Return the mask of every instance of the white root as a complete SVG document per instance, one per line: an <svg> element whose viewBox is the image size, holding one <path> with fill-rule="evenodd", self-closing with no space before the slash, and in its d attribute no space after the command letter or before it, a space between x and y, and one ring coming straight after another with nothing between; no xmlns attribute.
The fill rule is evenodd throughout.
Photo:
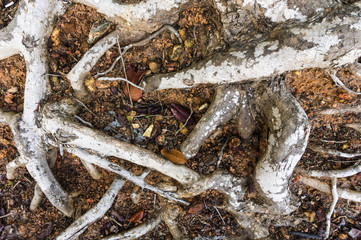
<svg viewBox="0 0 361 240"><path fill-rule="evenodd" d="M116 23L123 36L130 37L129 41L133 42L143 38L145 34L155 31L165 24L172 24L176 22L178 18L178 15L181 4L187 2L186 0L164 0L160 2L157 0L148 0L134 4L119 4L114 1L110 0L95 1L91 0L75 0L75 2L81 3L89 6L95 9L100 13L106 15L108 19Z"/></svg>
<svg viewBox="0 0 361 240"><path fill-rule="evenodd" d="M20 156L14 160L10 162L6 165L7 175L7 179L14 179L15 177L15 172L18 167L24 167L26 165L26 161Z"/></svg>
<svg viewBox="0 0 361 240"><path fill-rule="evenodd" d="M16 114L11 112L3 112L1 109L0 112L0 124L5 125L10 125L10 127L13 127L11 123L15 122L14 121L15 116L16 118Z"/></svg>
<svg viewBox="0 0 361 240"><path fill-rule="evenodd" d="M48 111L49 117L44 117L43 121L44 123L43 128L49 133L67 143L68 145L76 148L92 150L104 156L112 156L120 158L151 169L154 169L162 173L175 179L183 184L189 184L197 180L199 176L197 173L187 167L175 164L159 156L152 152L143 149L139 147L119 140L104 133L84 126L78 123L72 122L66 119L60 118L53 115L51 118L52 112L51 108L57 109L58 108L57 104L51 104Z"/></svg>
<svg viewBox="0 0 361 240"><path fill-rule="evenodd" d="M329 185L317 179L312 178L303 176L301 176L300 181L305 184L320 191L324 192L328 194L331 194L331 190ZM341 188L337 188L338 197L353 201L357 202L361 202L361 193L357 191L346 189Z"/></svg>
<svg viewBox="0 0 361 240"><path fill-rule="evenodd" d="M121 233L102 238L101 240L134 240L142 236L151 231L155 228L161 223L162 219L160 212L159 214L158 212L157 216L150 219L144 223L131 229Z"/></svg>
<svg viewBox="0 0 361 240"><path fill-rule="evenodd" d="M181 209L180 206L173 204L166 204L166 205L162 210L162 214L161 212L162 218L163 222L164 221L168 228L174 240L178 240L183 239L183 235L180 229L176 220L176 219L180 213Z"/></svg>
<svg viewBox="0 0 361 240"><path fill-rule="evenodd" d="M256 186L260 192L280 214L285 214L289 213L295 209L294 203L291 199L291 194L288 187L288 183L291 176L296 165L305 151L310 130L309 122L306 114L297 101L285 88L281 86L272 90L268 87L264 89L262 94L256 98L257 103L261 109L263 118L268 128L267 148L263 155L256 165L255 174L255 180Z"/></svg>
<svg viewBox="0 0 361 240"><path fill-rule="evenodd" d="M33 211L36 209L37 209L41 202L43 195L44 195L40 188L38 184L36 184L34 189L34 193L30 206L30 210Z"/></svg>
<svg viewBox="0 0 361 240"><path fill-rule="evenodd" d="M98 180L103 176L101 174L94 165L86 161L81 159L81 162L85 168L91 176L93 179Z"/></svg>
<svg viewBox="0 0 361 240"><path fill-rule="evenodd" d="M359 173L360 171L361 173L361 165L358 163L361 161L358 161L355 165L348 167L344 169L332 170L311 170L305 171L307 170L301 170L300 172L303 174L305 174L312 177L316 177L320 178L321 177L340 178L349 177Z"/></svg>
<svg viewBox="0 0 361 240"><path fill-rule="evenodd" d="M331 218L338 200L337 185L337 178L332 178L332 198L333 198L329 211L326 216L326 230L324 236L326 239L329 238L330 231L331 227Z"/></svg>
<svg viewBox="0 0 361 240"><path fill-rule="evenodd" d="M317 114L326 115L346 114L353 113L358 114L356 113L361 113L361 105L356 105L358 106L349 107L345 106L336 108L325 109L317 112Z"/></svg>
<svg viewBox="0 0 361 240"><path fill-rule="evenodd" d="M20 53L20 44L19 39L14 37L14 35L13 31L15 27L15 23L11 22L7 27L0 30L0 60L2 60L12 56Z"/></svg>
<svg viewBox="0 0 361 240"><path fill-rule="evenodd" d="M258 81L264 78L289 71L310 68L328 68L331 66L341 66L345 64L353 63L361 54L361 41L357 41L350 43L348 49L345 48L345 42L340 39L361 39L361 33L358 26L359 22L358 12L358 8L353 8L341 18L337 17L328 20L312 22L301 27L277 29L277 36L285 35L287 39L295 39L295 43L282 45L281 41L275 40L274 36L263 36L259 41L238 43L241 47L232 49L228 54L220 54L211 58L200 62L196 64L191 68L174 73L152 76L144 80L142 86L148 90L172 88L187 88L195 86L199 84L213 84L237 82L248 80ZM345 29L347 29L347 37L345 34ZM311 44L305 46L306 42ZM284 4L289 4L287 0Z"/></svg>
<svg viewBox="0 0 361 240"><path fill-rule="evenodd" d="M88 164L93 164L105 169L113 172L117 174L139 186L143 188L148 189L170 200L176 201L189 206L189 203L183 200L177 198L177 197L174 193L166 192L145 182L144 179L146 175L136 176L129 172L124 169L118 165L105 159L107 158L96 156L98 155L91 154L84 150L72 148L66 149L71 153L72 153L78 157L83 161L90 163Z"/></svg>
<svg viewBox="0 0 361 240"><path fill-rule="evenodd" d="M240 93L237 88L230 86L221 86L217 88L215 98L205 114L204 115L181 146L181 150L184 155L188 158L194 157L199 150L202 144L216 128L219 125L229 121L232 117L237 111L239 105Z"/></svg>
<svg viewBox="0 0 361 240"><path fill-rule="evenodd" d="M330 76L337 86L339 86L349 93L357 95L361 95L361 92L356 92L352 90L345 86L345 85L336 75L336 71L334 70L330 70L329 73Z"/></svg>
<svg viewBox="0 0 361 240"><path fill-rule="evenodd" d="M350 124L346 124L346 126L355 130L361 133L361 123L354 123Z"/></svg>
<svg viewBox="0 0 361 240"><path fill-rule="evenodd" d="M88 51L84 55L81 59L71 70L67 75L72 87L75 92L76 96L82 100L87 100L88 96L88 92L84 85L84 80L88 75L91 70L96 64L99 59L103 56L106 51L116 44L119 37L120 33L119 31L114 31L99 41Z"/></svg>
<svg viewBox="0 0 361 240"><path fill-rule="evenodd" d="M348 158L360 157L361 155L361 153L347 153L338 151L334 149L326 149L320 146L316 146L316 145L309 144L307 147L313 151L316 152L320 153L327 154L339 157Z"/></svg>
<svg viewBox="0 0 361 240"><path fill-rule="evenodd" d="M92 208L74 222L64 231L58 236L57 236L56 240L68 240L75 239L81 234L93 223L97 220L103 217L104 215L109 209L112 205L119 191L123 186L125 182L124 180L116 178L111 185L107 191L101 199L97 204L97 205Z"/></svg>

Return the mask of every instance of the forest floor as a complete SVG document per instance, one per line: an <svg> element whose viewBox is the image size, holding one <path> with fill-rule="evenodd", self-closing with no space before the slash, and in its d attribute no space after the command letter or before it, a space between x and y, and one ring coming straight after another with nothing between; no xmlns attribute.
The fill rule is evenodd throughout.
<svg viewBox="0 0 361 240"><path fill-rule="evenodd" d="M146 93L130 89L133 98L139 98L131 102L124 92L123 82L108 82L96 81L90 75L85 82L93 100L80 111L78 119L113 136L160 154L162 149L178 149L212 101L214 86L204 85L189 89L176 90L172 89ZM320 112L325 109L354 107L361 105L361 98L347 92L335 84L323 69L307 69L286 73L286 84L308 115L312 126L310 144L352 153L361 152L361 134L344 125L360 121L361 113L352 113L325 115ZM227 44L218 38L216 46L208 40L211 36L217 36L218 26L217 14L211 9L195 7L182 12L176 26L183 40L183 44L166 31L143 47L134 48L125 53L124 59L128 74L135 82L143 75L177 71L214 53L227 48ZM0 125L0 239L52 239L72 223L75 219L65 217L44 198L40 207L32 213L29 209L35 183L25 168L19 169L14 180L6 180L6 164L18 155L9 127ZM48 101L57 101L74 95L69 82L63 77L92 45L87 42L92 27L95 22L105 23L103 17L90 8L75 3L57 22L48 43L50 82L53 92ZM262 123L249 141L245 141L238 137L235 122L231 120L215 130L196 156L186 162L186 166L203 175L210 174L220 167L234 174L251 179L256 162L266 146L266 132ZM90 226L79 239L95 239L132 228L147 220L160 208L161 200L156 194L127 182L118 195L112 207L104 217ZM179 226L185 235L191 239L201 236L209 237L224 236L235 239L242 232L232 215L217 207L222 204L222 194L216 191L208 191L198 196L187 200L191 205L182 207L182 211L178 218ZM98 202L116 175L101 169L103 177L99 180L93 180L75 156L66 152L59 152L57 162L53 169L56 178L67 191L75 193L76 217L84 213ZM301 202L301 206L294 216L299 220L296 226L275 226L270 228L270 239L302 239L296 235L300 232L322 236L325 226L326 215L332 199L327 195L301 184L296 174L292 179L291 189ZM0 61L0 108L6 111L22 112L23 98L26 71L24 61L19 55ZM332 216L332 226L331 239L351 239L361 235L361 204L340 199ZM307 149L298 166L308 169L339 169L354 164L355 158L347 159L320 154ZM352 90L360 92L361 80L344 68L338 71L339 78ZM0 28L7 25L19 3L6 7L10 1L0 0ZM91 75L107 70L119 53L115 46L105 54ZM162 224L141 239L172 239L166 225ZM338 181L340 187L361 191L361 174ZM146 181L150 183L169 182L169 178L152 171ZM118 159L113 159L135 174L142 174L143 168ZM125 77L120 63L109 75ZM191 121L178 132L186 118L181 113L193 112ZM106 33L112 31L115 26L108 26ZM246 197L252 198L252 189Z"/></svg>

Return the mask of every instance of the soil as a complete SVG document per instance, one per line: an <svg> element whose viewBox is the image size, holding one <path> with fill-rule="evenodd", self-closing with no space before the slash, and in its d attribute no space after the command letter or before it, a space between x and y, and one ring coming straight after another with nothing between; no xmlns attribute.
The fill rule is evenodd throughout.
<svg viewBox="0 0 361 240"><path fill-rule="evenodd" d="M92 76L108 69L119 54L118 47L108 50L86 81L86 85L91 94L92 102L82 109L78 116L82 121L113 136L148 149L158 154L163 149L177 149L195 126L188 123L180 132L181 120L172 113L172 104L178 104L191 111L196 123L205 112L207 104L211 103L215 86L203 85L191 89L165 90L142 94L139 100L133 103L125 96L123 83L95 81ZM164 32L143 47L133 48L124 54L125 66L132 66L135 72L146 71L144 75L176 71L219 51L226 49L227 45L220 36L219 18L215 10L205 6L197 6L181 12L179 22L174 26L181 34L184 45L168 32ZM0 124L0 239L52 239L71 224L74 219L65 217L44 198L39 208L31 213L29 209L35 183L24 167L17 171L15 180L6 180L6 164L17 157L17 152L10 129ZM323 115L318 113L324 109L350 107L361 104L361 98L347 92L336 85L323 69L306 69L285 74L288 87L309 116L312 127L310 143L347 152L361 152L361 133L348 128L344 124L358 122L361 114ZM73 95L69 82L64 77L91 46L87 40L93 24L106 21L99 13L83 5L75 4L56 23L52 36L48 41L50 81L53 92L48 101L57 101ZM265 132L262 125L248 142L238 137L233 119L216 129L195 157L186 162L186 166L204 175L210 174L216 170L218 160L222 158L219 167L239 176L251 179L255 164L264 147ZM89 227L79 239L95 239L132 228L144 222L160 209L160 198L152 192L141 189L128 181L118 195L112 207L105 216ZM224 236L236 239L242 232L232 215L218 207L223 203L222 194L216 191L208 191L198 196L187 200L191 206L181 206L183 210L178 218L178 224L188 238ZM100 170L103 177L99 180L93 180L76 157L66 152L59 152L57 162L53 169L56 178L66 190L78 194L74 199L77 211L74 217L80 216L96 204L110 185L115 175L105 170ZM295 173L291 186L292 191L301 201L301 208L294 215L295 219L301 216L305 219L295 226L270 227L270 239L301 239L296 234L300 232L321 236L325 228L325 219L332 197L300 184ZM0 108L6 111L22 112L23 98L26 70L24 61L19 55L0 61ZM351 239L348 234L353 228L361 232L361 204L339 199L332 217L332 231L330 239ZM354 163L339 158L315 153L308 148L298 165L306 169L338 169L349 166ZM352 90L360 92L361 80L344 68L338 71L339 78ZM1 0L0 28L6 26L14 13L19 1L9 7L4 7L9 1ZM166 225L162 224L140 239L173 239ZM339 181L339 186L361 191L361 173ZM111 159L137 175L143 172L143 168L118 159ZM150 183L168 182L169 178L152 171L146 180ZM122 65L118 64L108 75L124 77ZM134 214L143 212L144 216L138 221L133 221ZM154 126L149 137L142 136L150 126ZM113 31L116 26L110 26L106 33ZM216 36L214 41L207 41L211 36ZM119 124L111 125L116 119Z"/></svg>

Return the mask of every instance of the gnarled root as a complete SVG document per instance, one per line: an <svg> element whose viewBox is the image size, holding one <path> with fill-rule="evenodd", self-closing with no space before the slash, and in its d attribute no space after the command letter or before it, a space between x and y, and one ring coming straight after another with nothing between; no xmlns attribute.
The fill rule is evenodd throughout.
<svg viewBox="0 0 361 240"><path fill-rule="evenodd" d="M257 111L259 115L263 118L268 130L268 144L265 152L258 162L255 171L254 179L258 192L266 201L270 207L271 211L280 214L287 214L295 210L288 187L288 181L297 163L301 157L306 147L310 128L307 116L296 100L282 84L270 84L266 82L259 85L256 91L247 95L245 91L241 90L241 87L236 85L218 88L216 95L215 100L206 114L202 118L193 131L183 144L181 149L186 156L190 157L195 155L203 142L219 124L232 118L233 115L238 114L238 128L243 138L248 138L252 133L255 127L253 123L253 112ZM203 184L193 184L193 194L197 194L195 186L200 185L210 187L209 180L204 179L199 181ZM254 106L254 110L250 108L248 102ZM237 199L234 194L230 199ZM200 188L198 193L205 189ZM211 187L217 190L217 187L213 186ZM234 206L236 210L240 206ZM215 178L216 174L209 179ZM218 182L227 182L222 180Z"/></svg>

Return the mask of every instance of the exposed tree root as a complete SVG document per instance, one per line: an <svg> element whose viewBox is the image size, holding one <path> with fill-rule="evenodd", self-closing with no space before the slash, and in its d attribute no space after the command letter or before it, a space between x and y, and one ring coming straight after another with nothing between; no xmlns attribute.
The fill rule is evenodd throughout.
<svg viewBox="0 0 361 240"><path fill-rule="evenodd" d="M349 93L357 95L361 95L361 92L359 93L352 90L345 86L345 85L336 75L336 71L334 70L330 70L329 73L330 76L337 86L339 86Z"/></svg>
<svg viewBox="0 0 361 240"><path fill-rule="evenodd" d="M214 1L207 3L218 9L224 19L225 37L232 43L239 41L229 52L198 63L196 67L167 75L154 76L146 80L144 84L146 89L190 87L200 83L213 83L220 84L250 80L256 82L251 87L239 84L218 86L214 102L184 143L181 148L187 158L193 157L217 126L235 117L239 133L244 140L251 136L256 127L255 120L261 118L268 131L267 148L257 163L253 179L239 178L223 171L217 171L209 176L202 176L187 167L175 164L147 150L121 141L71 120L79 107L74 100L66 99L57 103L45 102L50 92L48 81L47 42L55 20L65 12L69 1L23 0L14 19L6 28L0 30L0 60L19 53L24 57L26 65L26 80L24 98L24 109L21 115L0 111L0 124L9 124L20 156L7 165L7 177L11 180L17 167L25 166L37 184L31 208L35 209L44 194L54 206L70 218L74 212L72 196L63 189L54 177L51 168L56 158L56 147L63 148L78 156L94 180L101 177L94 165L110 170L143 188L148 189L170 200L185 204L189 204L181 198L193 197L209 189L214 189L224 194L226 199L224 208L234 215L239 224L246 228L253 239L268 236L268 225L263 223L264 218L256 218L257 214L276 217L292 212L297 204L293 199L288 188L288 181L306 147L309 131L309 124L306 114L294 98L283 85L282 80L273 76L291 70L312 67L325 68L353 63L361 53L361 34L358 14L361 4L357 3L342 12L342 17L337 16L340 5L326 1L317 2L319 11L301 12L286 7L292 1L278 0L277 4L247 1ZM169 30L179 38L178 32L168 24L176 23L180 9L188 5L186 0L148 0L135 4L122 5L110 0L75 0L94 8L116 24L119 28L95 44L70 71L67 75L76 97L83 101L89 101L89 96L83 81L103 54L122 38L123 53L131 47L143 45L164 30ZM111 205L125 181L116 179L98 204L77 220L56 239L72 239L77 237L92 223L103 216ZM178 181L178 193L165 192L160 187L148 184L145 180L148 170L142 176L136 176L106 159L111 156L116 157L164 174ZM264 18L271 22L268 31L260 31L253 39L243 39L235 33L232 37L233 28L228 11L243 15L240 19L248 19L248 15L264 13ZM180 207L168 205L158 215L147 222L125 232L103 239L132 239L142 236L156 227L163 219L169 226L174 225ZM313 176L345 177L360 172L358 165L343 170L313 171L306 173ZM335 179L332 190L334 199L329 216L337 200L337 196L361 202L360 193L349 190L337 189ZM248 182L253 180L261 203L248 202L244 197ZM312 178L301 177L301 182L331 194L330 186ZM181 229L168 227L176 240L182 238ZM337 10L332 16L324 9L333 8ZM359 131L360 125L347 125ZM262 10L256 13L253 9L252 4ZM245 24L241 31L247 30L250 24ZM284 15L284 10L293 13Z"/></svg>
<svg viewBox="0 0 361 240"><path fill-rule="evenodd" d="M329 115L344 114L353 113L358 114L356 113L361 113L361 106L355 106L353 107L343 107L327 109L322 110L317 112L317 114Z"/></svg>
<svg viewBox="0 0 361 240"><path fill-rule="evenodd" d="M96 206L91 209L79 218L74 222L64 231L55 239L60 240L68 240L75 239L86 230L88 226L95 222L97 220L104 216L104 215L112 205L119 191L124 185L125 181L121 179L115 179L107 191L102 198L97 204Z"/></svg>
<svg viewBox="0 0 361 240"><path fill-rule="evenodd" d="M326 239L329 238L330 231L331 227L331 218L338 200L337 185L337 180L336 178L332 178L332 184L331 191L333 200L332 201L329 211L326 216L326 228L324 236Z"/></svg>
<svg viewBox="0 0 361 240"><path fill-rule="evenodd" d="M350 158L359 157L361 156L361 153L347 153L338 151L334 149L327 149L320 146L316 146L316 145L309 144L308 147L310 149L315 152L332 155L335 156L346 158Z"/></svg>
<svg viewBox="0 0 361 240"><path fill-rule="evenodd" d="M301 175L300 181L305 184L320 191L324 192L328 194L331 194L332 190L329 185L319 180L313 178L302 176ZM341 188L337 188L338 197L353 201L357 202L361 202L361 193L357 191L346 189Z"/></svg>
<svg viewBox="0 0 361 240"><path fill-rule="evenodd" d="M104 238L101 239L103 240L131 240L136 239L142 236L151 231L155 228L161 223L162 219L161 215L159 212L158 215L150 219L146 222L138 226L124 232L117 234L112 235Z"/></svg>

